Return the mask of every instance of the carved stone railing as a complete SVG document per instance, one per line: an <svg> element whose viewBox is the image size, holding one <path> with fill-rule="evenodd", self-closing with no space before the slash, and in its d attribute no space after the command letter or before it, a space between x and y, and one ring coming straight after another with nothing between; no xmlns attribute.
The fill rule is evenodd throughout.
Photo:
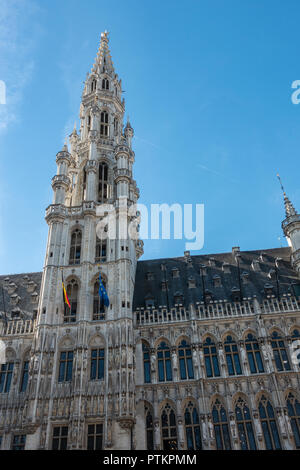
<svg viewBox="0 0 300 470"><path fill-rule="evenodd" d="M239 302L214 301L205 305L204 302L197 302L196 305L191 305L189 309L184 306L177 306L169 310L165 307L158 308L138 309L134 312L135 322L136 326L187 321L192 319L197 320L222 319L247 316L258 314L287 313L292 312L300 312L300 302L296 297L290 296L283 296L280 300L273 298L265 299L261 304L255 299L251 299Z"/></svg>
<svg viewBox="0 0 300 470"><path fill-rule="evenodd" d="M30 319L28 320L8 320L5 324L5 321L0 327L0 336L15 336L31 334L33 333L35 325L35 321Z"/></svg>

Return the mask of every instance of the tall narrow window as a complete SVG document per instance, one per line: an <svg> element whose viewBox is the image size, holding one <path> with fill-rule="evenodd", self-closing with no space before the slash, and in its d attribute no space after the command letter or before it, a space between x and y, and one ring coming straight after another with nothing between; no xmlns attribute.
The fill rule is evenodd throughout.
<svg viewBox="0 0 300 470"><path fill-rule="evenodd" d="M97 82L96 79L93 79L91 83L91 92L95 91L96 89Z"/></svg>
<svg viewBox="0 0 300 470"><path fill-rule="evenodd" d="M252 334L248 334L246 340L245 339L245 344L248 360L249 365L251 373L263 373L264 369L260 350L259 345L257 340Z"/></svg>
<svg viewBox="0 0 300 470"><path fill-rule="evenodd" d="M240 362L239 354L238 351L238 347L236 343L231 336L227 336L224 347L225 351L227 367L229 376L230 375L241 375L242 373Z"/></svg>
<svg viewBox="0 0 300 470"><path fill-rule="evenodd" d="M28 360L23 362L23 367L21 381L20 388L20 392L25 392L27 388L28 380L29 365L29 361Z"/></svg>
<svg viewBox="0 0 300 470"><path fill-rule="evenodd" d="M93 306L93 320L105 320L105 308L103 300L103 298L100 298L99 291L99 280L97 280L94 285ZM105 288L106 288L106 284L104 280L102 278L102 282Z"/></svg>
<svg viewBox="0 0 300 470"><path fill-rule="evenodd" d="M272 333L271 340L271 344L273 351L273 353L277 370L280 371L287 370L291 370L291 368L288 357L284 341L280 335L276 331Z"/></svg>
<svg viewBox="0 0 300 470"><path fill-rule="evenodd" d="M92 349L91 354L91 364L90 379L93 380L100 380L104 379L104 363L105 353L104 349Z"/></svg>
<svg viewBox="0 0 300 470"><path fill-rule="evenodd" d="M203 346L205 364L206 372L207 377L218 377L220 376L220 372L218 359L218 355L215 343L212 341L210 337L207 337L207 338Z"/></svg>
<svg viewBox="0 0 300 470"><path fill-rule="evenodd" d="M96 245L95 262L99 262L101 263L106 262L106 240L98 239L100 238L96 237Z"/></svg>
<svg viewBox="0 0 300 470"><path fill-rule="evenodd" d="M180 377L182 380L189 379L193 379L194 377L193 365L192 358L192 354L190 345L184 340L183 340L178 347L179 366L180 370Z"/></svg>
<svg viewBox="0 0 300 470"><path fill-rule="evenodd" d="M53 450L65 450L67 449L68 437L68 426L56 426L53 428L52 449Z"/></svg>
<svg viewBox="0 0 300 470"><path fill-rule="evenodd" d="M103 78L102 81L102 89L105 90L109 90L109 80L105 78Z"/></svg>
<svg viewBox="0 0 300 470"><path fill-rule="evenodd" d="M75 279L72 280L68 282L66 290L70 305L70 308L65 302L64 305L64 323L76 322L77 305L78 293L78 285Z"/></svg>
<svg viewBox="0 0 300 470"><path fill-rule="evenodd" d="M82 233L79 229L77 229L72 233L71 238L70 253L69 264L71 265L76 264L80 264L81 251Z"/></svg>
<svg viewBox="0 0 300 470"><path fill-rule="evenodd" d="M161 421L162 443L162 449L168 451L177 450L178 446L177 441L177 433L176 416L171 406L167 403L164 408L161 415Z"/></svg>
<svg viewBox="0 0 300 470"><path fill-rule="evenodd" d="M151 377L150 358L150 354L149 347L144 343L142 343L143 358L144 372L144 382L147 383L151 383Z"/></svg>
<svg viewBox="0 0 300 470"><path fill-rule="evenodd" d="M145 412L146 432L146 436L147 450L154 450L154 433L153 418L151 410L146 406L145 407Z"/></svg>
<svg viewBox="0 0 300 470"><path fill-rule="evenodd" d="M100 135L103 137L108 137L109 135L109 128L108 119L108 115L107 111L102 111L100 117Z"/></svg>
<svg viewBox="0 0 300 470"><path fill-rule="evenodd" d="M189 402L185 410L184 418L187 450L202 450L201 438L200 427L199 416L196 408L191 401Z"/></svg>
<svg viewBox="0 0 300 470"><path fill-rule="evenodd" d="M91 117L89 114L87 117L87 130L88 134L91 128Z"/></svg>
<svg viewBox="0 0 300 470"><path fill-rule="evenodd" d="M87 450L101 450L103 447L103 425L104 424L101 423L97 424L90 424L88 425L87 434Z"/></svg>
<svg viewBox="0 0 300 470"><path fill-rule="evenodd" d="M108 167L106 163L102 162L99 165L99 175L98 196L98 202L103 202L107 201L108 197Z"/></svg>
<svg viewBox="0 0 300 470"><path fill-rule="evenodd" d="M171 353L169 347L165 342L161 342L160 347L159 345L157 353L158 365L158 378L160 382L163 381L172 381L172 376L171 357Z"/></svg>
<svg viewBox="0 0 300 470"><path fill-rule="evenodd" d="M286 403L287 403L288 415L290 419L292 429L296 448L300 450L300 404L297 398L291 393L289 393Z"/></svg>
<svg viewBox="0 0 300 470"><path fill-rule="evenodd" d="M73 359L73 351L62 351L60 354L59 372L58 381L59 382L68 382L72 380Z"/></svg>
<svg viewBox="0 0 300 470"><path fill-rule="evenodd" d="M220 400L216 399L213 406L212 411L212 417L217 450L231 450L231 446L229 429L226 410Z"/></svg>
<svg viewBox="0 0 300 470"><path fill-rule="evenodd" d="M269 400L263 395L261 398L258 409L264 437L265 442L266 450L280 450L281 446L276 421L273 408Z"/></svg>
<svg viewBox="0 0 300 470"><path fill-rule="evenodd" d="M26 439L26 435L14 435L13 437L12 446L12 450L25 450Z"/></svg>
<svg viewBox="0 0 300 470"><path fill-rule="evenodd" d="M239 398L236 403L235 412L237 425L241 450L256 450L256 445L255 440L252 423L252 419L250 413L250 411L245 401L240 397Z"/></svg>
<svg viewBox="0 0 300 470"><path fill-rule="evenodd" d="M0 373L0 393L8 393L10 390L11 383L14 365L14 362L10 362L8 363L1 364Z"/></svg>

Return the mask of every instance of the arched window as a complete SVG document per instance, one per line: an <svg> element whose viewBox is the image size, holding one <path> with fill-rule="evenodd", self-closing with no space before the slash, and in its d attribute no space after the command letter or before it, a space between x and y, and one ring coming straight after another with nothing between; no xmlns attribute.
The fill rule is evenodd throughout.
<svg viewBox="0 0 300 470"><path fill-rule="evenodd" d="M93 380L103 380L104 378L104 370L105 352L104 348L100 348L98 349L92 349L91 352L91 360L90 379Z"/></svg>
<svg viewBox="0 0 300 470"><path fill-rule="evenodd" d="M72 233L71 238L70 252L69 263L71 265L76 264L80 264L81 248L82 236L82 232L78 229L77 229Z"/></svg>
<svg viewBox="0 0 300 470"><path fill-rule="evenodd" d="M215 344L211 339L210 337L207 337L203 346L205 364L206 372L207 377L219 377L220 373L217 350Z"/></svg>
<svg viewBox="0 0 300 470"><path fill-rule="evenodd" d="M69 281L67 285L66 290L70 305L70 308L65 302L64 305L64 323L76 322L77 305L78 293L78 284L76 280L73 279Z"/></svg>
<svg viewBox="0 0 300 470"><path fill-rule="evenodd" d="M107 200L108 196L108 167L106 163L102 162L100 162L99 167L99 175L98 196L98 202L104 202Z"/></svg>
<svg viewBox="0 0 300 470"><path fill-rule="evenodd" d="M147 383L151 383L151 381L150 354L149 348L146 343L142 343L143 358L144 372L144 382Z"/></svg>
<svg viewBox="0 0 300 470"><path fill-rule="evenodd" d="M108 137L109 135L109 128L108 119L108 115L107 111L102 111L100 117L100 135L103 137Z"/></svg>
<svg viewBox="0 0 300 470"><path fill-rule="evenodd" d="M261 423L265 442L266 450L280 450L281 446L276 421L273 408L269 400L263 395L261 398L258 409Z"/></svg>
<svg viewBox="0 0 300 470"><path fill-rule="evenodd" d="M100 238L96 237L96 247L95 258L95 262L102 262L100 263L106 262L106 240L98 239Z"/></svg>
<svg viewBox="0 0 300 470"><path fill-rule="evenodd" d="M95 91L96 89L97 82L96 79L93 79L91 83L91 92Z"/></svg>
<svg viewBox="0 0 300 470"><path fill-rule="evenodd" d="M161 415L161 422L162 442L162 446L163 450L171 451L172 450L177 450L178 447L177 442L177 433L176 416L174 411L171 406L167 403L164 408Z"/></svg>
<svg viewBox="0 0 300 470"><path fill-rule="evenodd" d="M103 300L103 297L101 300L99 293L99 281L98 278L94 285L93 306L93 320L105 320L105 308ZM106 284L104 280L102 278L102 282L105 288L106 288Z"/></svg>
<svg viewBox="0 0 300 470"><path fill-rule="evenodd" d="M277 370L280 371L287 370L291 370L291 368L288 357L284 341L280 335L276 331L272 333L271 340L271 344L273 351L274 358Z"/></svg>
<svg viewBox="0 0 300 470"><path fill-rule="evenodd" d="M147 450L154 450L154 432L153 419L152 412L147 405L146 407L145 405L145 414L146 434L146 438Z"/></svg>
<svg viewBox="0 0 300 470"><path fill-rule="evenodd" d="M87 117L87 132L89 132L91 127L91 117L89 114Z"/></svg>
<svg viewBox="0 0 300 470"><path fill-rule="evenodd" d="M241 375L242 373L239 356L237 343L235 342L231 336L227 336L224 347L225 351L227 367L229 376L230 375Z"/></svg>
<svg viewBox="0 0 300 470"><path fill-rule="evenodd" d="M185 410L184 418L187 450L202 450L201 438L200 427L199 416L196 408L191 401L189 402Z"/></svg>
<svg viewBox="0 0 300 470"><path fill-rule="evenodd" d="M299 338L300 340L300 333L298 329L294 329L292 332L292 337L293 339L297 339Z"/></svg>
<svg viewBox="0 0 300 470"><path fill-rule="evenodd" d="M192 354L190 345L184 340L183 340L178 347L179 366L180 370L180 376L181 380L189 379L193 379L194 377L193 365L192 358Z"/></svg>
<svg viewBox="0 0 300 470"><path fill-rule="evenodd" d="M239 398L236 403L235 410L236 419L238 430L240 444L241 450L256 450L256 446L251 417L250 411L245 401L240 397Z"/></svg>
<svg viewBox="0 0 300 470"><path fill-rule="evenodd" d="M251 373L262 373L264 372L264 368L263 364L260 350L259 345L256 338L251 334L248 334L245 343L246 352L247 352L248 361Z"/></svg>
<svg viewBox="0 0 300 470"><path fill-rule="evenodd" d="M300 404L297 398L291 393L290 392L285 403L287 403L288 415L290 419L292 429L296 448L300 450Z"/></svg>
<svg viewBox="0 0 300 470"><path fill-rule="evenodd" d="M212 409L212 417L214 429L215 438L217 450L231 450L231 445L229 429L226 410L220 400L216 399L214 402Z"/></svg>
<svg viewBox="0 0 300 470"><path fill-rule="evenodd" d="M58 382L68 382L72 381L73 359L74 354L73 351L68 350L70 351L61 351L60 355L59 366Z"/></svg>
<svg viewBox="0 0 300 470"><path fill-rule="evenodd" d="M171 354L169 346L164 342L161 342L157 352L158 366L158 378L160 382L163 381L172 381L172 375L171 358Z"/></svg>
<svg viewBox="0 0 300 470"><path fill-rule="evenodd" d="M109 80L105 78L103 78L102 81L102 89L107 90L109 90Z"/></svg>

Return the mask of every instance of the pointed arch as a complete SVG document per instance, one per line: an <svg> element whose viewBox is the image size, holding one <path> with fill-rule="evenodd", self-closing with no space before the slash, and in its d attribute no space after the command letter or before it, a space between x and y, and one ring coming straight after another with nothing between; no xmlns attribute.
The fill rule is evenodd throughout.
<svg viewBox="0 0 300 470"><path fill-rule="evenodd" d="M231 450L231 442L229 428L229 424L226 410L223 399L219 396L215 396L212 400L211 405L211 410L213 426L216 445L217 450Z"/></svg>
<svg viewBox="0 0 300 470"><path fill-rule="evenodd" d="M241 450L256 450L256 444L254 432L253 427L252 416L249 407L248 403L247 398L240 394L234 399L234 407L236 420L238 431L239 441Z"/></svg>
<svg viewBox="0 0 300 470"><path fill-rule="evenodd" d="M161 433L162 449L168 451L173 451L178 449L178 438L177 423L177 419L174 405L169 401L167 401L161 409L161 417L160 415L161 422Z"/></svg>
<svg viewBox="0 0 300 470"><path fill-rule="evenodd" d="M278 371L282 371L286 370L287 371L291 370L291 368L287 350L283 336L280 333L278 329L274 329L272 333L271 334L271 345L276 366L277 370Z"/></svg>
<svg viewBox="0 0 300 470"><path fill-rule="evenodd" d="M185 432L186 446L187 450L202 450L202 443L200 425L200 420L199 415L198 408L194 400L190 399L191 400L186 400L183 409L184 420Z"/></svg>
<svg viewBox="0 0 300 470"><path fill-rule="evenodd" d="M288 414L292 430L295 447L296 449L300 449L300 403L298 394L294 390L290 390L286 392L286 397L285 397Z"/></svg>
<svg viewBox="0 0 300 470"><path fill-rule="evenodd" d="M269 397L267 393L262 393L261 391L258 401L258 410L264 438L266 450L280 450L281 446L276 417L273 406Z"/></svg>
<svg viewBox="0 0 300 470"><path fill-rule="evenodd" d="M208 335L207 335L203 344L204 364L205 362L206 375L208 378L213 377L219 377L220 375L220 371L217 348L212 336Z"/></svg>

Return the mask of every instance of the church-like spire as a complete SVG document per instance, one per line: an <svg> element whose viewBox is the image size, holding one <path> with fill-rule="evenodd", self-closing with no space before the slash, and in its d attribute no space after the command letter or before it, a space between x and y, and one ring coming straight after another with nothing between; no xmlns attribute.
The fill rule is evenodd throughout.
<svg viewBox="0 0 300 470"><path fill-rule="evenodd" d="M108 34L110 34L106 31L105 31L101 33L101 38L99 47L97 55L95 61L93 65L92 72L105 73L114 73L114 69L108 45L109 41Z"/></svg>
<svg viewBox="0 0 300 470"><path fill-rule="evenodd" d="M298 215L298 214L294 207L292 203L287 196L285 191L279 174L277 174L283 193L284 199L284 203L286 216L287 218L293 216Z"/></svg>

